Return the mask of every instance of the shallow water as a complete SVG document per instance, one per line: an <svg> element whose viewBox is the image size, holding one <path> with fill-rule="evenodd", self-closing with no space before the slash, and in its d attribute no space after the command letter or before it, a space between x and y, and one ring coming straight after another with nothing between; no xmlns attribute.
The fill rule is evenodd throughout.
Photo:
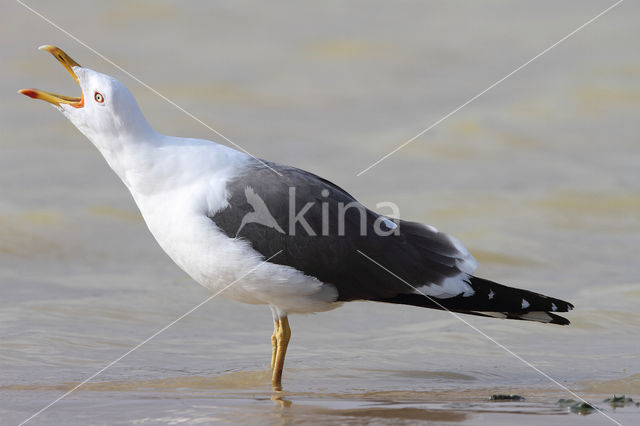
<svg viewBox="0 0 640 426"><path fill-rule="evenodd" d="M640 95L638 4L626 2L360 177L357 173L607 7L603 1L469 4L318 3L314 6L252 3L64 2L31 1L30 5L255 155L305 168L337 182L370 207L383 200L397 203L404 218L424 221L461 238L480 262L478 275L569 300L576 305L569 327L464 317L469 322L624 425L640 423L640 406L612 407L601 400L618 393L640 400L640 283L637 275L640 245L640 150L638 146ZM117 77L131 88L151 122L161 133L221 139L15 2L4 3L1 45L3 51L0 158L0 424L18 424L208 297L208 293L175 268L149 235L130 197L93 147L56 111L14 93L30 86L72 95L78 90L59 65L35 46L56 43L82 64ZM121 360L31 421L35 424L201 424L216 421L279 424L306 422L344 423L531 424L609 424L602 414L578 415L556 401L573 396L449 314L416 308L355 302L331 312L291 318L293 335L287 358L283 393L272 393L266 368L270 357L271 316L268 309L216 298ZM489 402L492 394L520 394L525 401Z"/></svg>

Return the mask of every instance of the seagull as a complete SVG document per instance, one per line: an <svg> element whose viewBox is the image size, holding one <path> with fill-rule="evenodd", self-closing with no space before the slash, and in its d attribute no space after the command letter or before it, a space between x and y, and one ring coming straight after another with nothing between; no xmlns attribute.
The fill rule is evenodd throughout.
<svg viewBox="0 0 640 426"><path fill-rule="evenodd" d="M555 313L572 310L571 303L523 289L514 288L474 276L477 262L461 242L431 226L382 215L366 208L341 187L312 173L293 167L264 160L208 140L167 136L156 132L147 122L130 91L115 78L81 66L58 47L46 45L39 48L52 54L66 69L82 89L79 97L66 96L35 89L22 89L19 93L51 103L93 143L130 192L153 236L172 260L197 282L213 292L223 291L226 296L243 303L269 305L274 321L271 364L273 388L281 391L284 361L291 334L288 315L328 311L350 301L372 301L423 307L480 316L566 325L569 321Z"/></svg>

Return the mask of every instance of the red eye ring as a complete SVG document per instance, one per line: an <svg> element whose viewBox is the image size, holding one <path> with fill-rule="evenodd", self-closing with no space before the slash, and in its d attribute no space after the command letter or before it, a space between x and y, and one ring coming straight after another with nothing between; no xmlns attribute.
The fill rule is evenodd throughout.
<svg viewBox="0 0 640 426"><path fill-rule="evenodd" d="M104 96L100 93L96 91L94 94L94 98L96 102L101 103L105 102L104 101Z"/></svg>

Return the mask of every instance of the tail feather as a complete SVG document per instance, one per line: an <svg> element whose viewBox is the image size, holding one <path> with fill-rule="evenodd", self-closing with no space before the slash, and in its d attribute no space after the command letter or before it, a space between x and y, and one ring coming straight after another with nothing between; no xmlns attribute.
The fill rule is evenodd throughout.
<svg viewBox="0 0 640 426"><path fill-rule="evenodd" d="M378 300L383 302L403 304L418 306L480 316L529 321L566 325L570 323L567 319L554 313L559 312L568 312L574 308L571 303L527 290L510 287L477 277L469 276L468 282L474 290L474 294L467 297L460 295L448 298L430 298L420 294L413 293L401 294L389 299Z"/></svg>

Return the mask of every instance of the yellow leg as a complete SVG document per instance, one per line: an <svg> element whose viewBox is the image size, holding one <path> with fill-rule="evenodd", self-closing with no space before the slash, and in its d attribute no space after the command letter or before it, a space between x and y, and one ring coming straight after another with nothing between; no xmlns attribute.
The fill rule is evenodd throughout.
<svg viewBox="0 0 640 426"><path fill-rule="evenodd" d="M272 370L273 370L275 364L277 352L277 343L278 339L277 335L279 328L279 322L276 320L274 320L274 331L272 337L271 335L272 347L271 369Z"/></svg>
<svg viewBox="0 0 640 426"><path fill-rule="evenodd" d="M278 329L276 333L277 347L276 355L272 375L272 385L275 390L281 390L281 382L284 363L287 349L291 334L291 331L289 325L288 318L284 317L279 319Z"/></svg>

